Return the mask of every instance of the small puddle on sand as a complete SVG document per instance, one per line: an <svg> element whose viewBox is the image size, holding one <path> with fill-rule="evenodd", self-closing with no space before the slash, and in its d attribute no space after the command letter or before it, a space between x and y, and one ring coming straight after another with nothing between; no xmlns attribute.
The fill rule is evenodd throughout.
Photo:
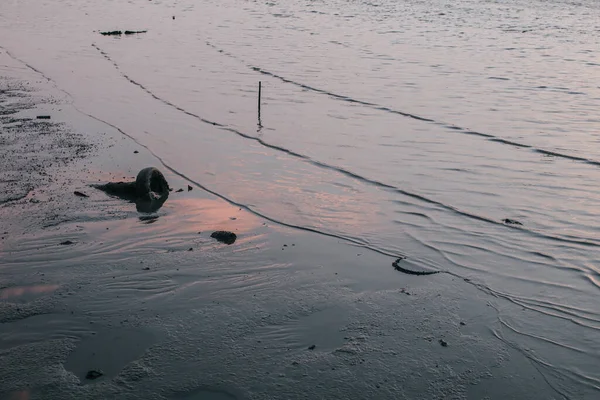
<svg viewBox="0 0 600 400"><path fill-rule="evenodd" d="M69 371L75 374L80 380L82 384L93 383L117 376L126 365L140 358L149 347L158 342L159 334L148 329L138 328L105 328L97 331L95 335L83 339L69 356L64 366ZM101 371L102 376L92 380L85 378L89 371Z"/></svg>

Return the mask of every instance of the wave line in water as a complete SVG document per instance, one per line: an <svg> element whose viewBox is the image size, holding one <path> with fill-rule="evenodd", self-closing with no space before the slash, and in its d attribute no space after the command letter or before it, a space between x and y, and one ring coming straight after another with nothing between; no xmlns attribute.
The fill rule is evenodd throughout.
<svg viewBox="0 0 600 400"><path fill-rule="evenodd" d="M418 200L428 204L436 206L461 216L482 222L485 222L510 229L516 229L543 238L564 243L566 242L578 245L600 247L600 243L554 236L531 230L522 226L508 225L502 222L489 217L480 215L463 210L456 207L401 188L378 180L372 179L338 166L329 164L314 159L304 154L299 153L287 148L267 142L260 137L250 135L225 124L210 120L187 110L175 104L170 101L158 96L142 84L136 81L122 71L120 67L109 55L96 45L92 44L93 47L118 70L121 75L132 84L137 86L158 101L183 113L206 123L235 134L246 139L254 141L267 148L278 151L302 160L315 166L333 171L367 184L383 189L393 191L404 196Z"/></svg>
<svg viewBox="0 0 600 400"><path fill-rule="evenodd" d="M538 367L547 369L552 374L556 377L563 379L565 377L594 390L600 390L600 380L583 374L580 371L554 365L547 361L535 355L535 353L521 347L505 338L499 330L491 328L491 331L494 336L514 349L518 351L531 361L536 367L545 380L555 391L566 399L571 398L551 384L547 378ZM492 304L489 305L495 309L501 327L504 327L516 334L525 336L559 346L572 351L578 352L582 352L582 350L553 341L533 335L528 334L516 329L505 322L500 316L500 312L498 308Z"/></svg>
<svg viewBox="0 0 600 400"><path fill-rule="evenodd" d="M316 93L326 95L335 99L358 104L378 110L424 122L430 123L463 134L481 137L493 142L520 148L525 148L538 153L542 154L584 163L600 167L600 161L587 158L545 149L499 137L494 135L476 131L463 127L426 117L404 111L393 109L389 107L339 94L296 81L254 65L248 63L244 60L237 56L220 48L208 41L207 40L206 44L220 53L229 57L237 60L245 65L249 68L263 75L272 77L282 81Z"/></svg>

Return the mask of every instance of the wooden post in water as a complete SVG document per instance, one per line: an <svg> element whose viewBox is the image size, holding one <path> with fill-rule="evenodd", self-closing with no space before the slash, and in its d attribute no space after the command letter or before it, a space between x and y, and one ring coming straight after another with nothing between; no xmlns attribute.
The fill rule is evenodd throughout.
<svg viewBox="0 0 600 400"><path fill-rule="evenodd" d="M263 82L259 81L258 94L258 126L259 132L262 127L261 116L261 97L262 87L262 83Z"/></svg>
<svg viewBox="0 0 600 400"><path fill-rule="evenodd" d="M258 111L260 115L261 103L261 95L262 83L263 82L259 81L258 96Z"/></svg>

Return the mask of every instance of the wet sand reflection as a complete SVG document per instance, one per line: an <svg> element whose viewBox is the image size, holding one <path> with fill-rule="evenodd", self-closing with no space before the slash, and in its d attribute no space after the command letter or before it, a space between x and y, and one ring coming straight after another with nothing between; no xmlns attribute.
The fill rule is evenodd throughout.
<svg viewBox="0 0 600 400"><path fill-rule="evenodd" d="M12 287L0 290L0 300L6 300L26 296L36 295L40 295L52 292L59 288L59 285L53 284L49 284L45 285L25 286Z"/></svg>

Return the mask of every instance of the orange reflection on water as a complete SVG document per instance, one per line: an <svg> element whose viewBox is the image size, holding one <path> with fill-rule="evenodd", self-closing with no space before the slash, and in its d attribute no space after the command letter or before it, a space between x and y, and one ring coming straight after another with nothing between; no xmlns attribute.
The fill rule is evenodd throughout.
<svg viewBox="0 0 600 400"><path fill-rule="evenodd" d="M262 224L258 217L247 211L231 205L222 200L218 200L197 198L170 198L166 203L170 207L175 207L177 216L171 219L171 223L180 224L188 228L200 231L227 230L242 233L253 231Z"/></svg>
<svg viewBox="0 0 600 400"><path fill-rule="evenodd" d="M26 294L41 294L51 292L57 289L60 285L36 285L34 286L25 286L8 288L0 290L0 299L4 300L8 299L22 296Z"/></svg>

